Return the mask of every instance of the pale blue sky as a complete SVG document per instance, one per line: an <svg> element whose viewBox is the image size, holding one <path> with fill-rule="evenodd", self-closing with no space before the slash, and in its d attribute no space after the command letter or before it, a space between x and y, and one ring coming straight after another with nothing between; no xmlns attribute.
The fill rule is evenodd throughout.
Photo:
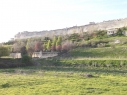
<svg viewBox="0 0 127 95"><path fill-rule="evenodd" d="M17 32L28 31L37 31L57 29L68 27L71 27L76 25L78 26L87 24L92 21L97 22L101 22L105 20L109 20L122 18L126 18L127 16L127 0L0 0L0 42L7 41L11 38L13 38L15 34L19 33Z"/></svg>

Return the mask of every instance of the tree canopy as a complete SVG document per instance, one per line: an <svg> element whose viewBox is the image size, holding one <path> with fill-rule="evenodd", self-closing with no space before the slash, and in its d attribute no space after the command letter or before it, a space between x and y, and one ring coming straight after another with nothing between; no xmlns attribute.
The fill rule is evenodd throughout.
<svg viewBox="0 0 127 95"><path fill-rule="evenodd" d="M6 47L2 47L1 45L0 50L0 57L4 56L8 56L9 54L9 49Z"/></svg>

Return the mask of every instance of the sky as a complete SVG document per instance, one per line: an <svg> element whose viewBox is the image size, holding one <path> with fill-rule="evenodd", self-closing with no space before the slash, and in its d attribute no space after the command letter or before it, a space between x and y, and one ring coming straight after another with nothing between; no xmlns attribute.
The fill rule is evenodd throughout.
<svg viewBox="0 0 127 95"><path fill-rule="evenodd" d="M90 22L102 22L108 20L118 19L123 18L127 18L127 0L0 0L0 42L6 42L8 41L15 36L18 32L28 31L33 32L31 31L35 31L52 30L64 28L68 27L85 25L89 23Z"/></svg>

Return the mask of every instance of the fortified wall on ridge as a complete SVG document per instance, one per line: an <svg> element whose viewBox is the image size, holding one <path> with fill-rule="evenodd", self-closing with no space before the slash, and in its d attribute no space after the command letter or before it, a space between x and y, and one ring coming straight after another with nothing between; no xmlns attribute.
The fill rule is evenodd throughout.
<svg viewBox="0 0 127 95"><path fill-rule="evenodd" d="M19 32L19 33L15 35L14 39L25 39L34 37L38 37L47 36L52 34L53 35L63 35L77 33L84 32L88 32L90 33L94 31L95 30L107 30L111 29L120 28L126 26L127 26L127 18L123 18L125 19L120 19L105 21L98 23L90 22L89 24L81 26L75 26L67 28L52 30L48 31L46 30L42 31L38 31L28 32L30 31Z"/></svg>

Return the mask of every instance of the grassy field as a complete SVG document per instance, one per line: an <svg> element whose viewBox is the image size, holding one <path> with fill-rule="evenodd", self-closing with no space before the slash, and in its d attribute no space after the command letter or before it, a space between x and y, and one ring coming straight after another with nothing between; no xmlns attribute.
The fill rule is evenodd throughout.
<svg viewBox="0 0 127 95"><path fill-rule="evenodd" d="M75 58L99 58L103 59L101 58L114 59L126 59L127 57L127 47L125 46L121 47L118 46L114 48L109 47L99 48L78 48L70 51L69 54L70 52L70 57Z"/></svg>
<svg viewBox="0 0 127 95"><path fill-rule="evenodd" d="M81 68L76 67L70 68L72 67L45 67L40 66L38 67L28 67L24 68L8 69L0 69L0 95L126 95L127 91L127 72L126 68L108 68L84 67L79 67ZM92 74L93 76L94 77L89 77L85 76L88 74Z"/></svg>
<svg viewBox="0 0 127 95"><path fill-rule="evenodd" d="M127 58L127 39L126 35L125 37L121 37L115 36L117 37L110 37L102 39L98 39L94 38L96 39L91 39L90 42L94 42L94 43L98 41L107 42L108 42L109 46L110 47L95 48L87 48L81 47L74 49L69 52L71 57L74 58L72 57L79 58L83 58L81 57L86 58L108 58L108 59L112 58L116 59L114 58L119 59L117 58L122 59L123 59ZM115 43L116 40L119 40L120 43L116 44Z"/></svg>
<svg viewBox="0 0 127 95"><path fill-rule="evenodd" d="M123 43L125 44L123 45L117 45L112 47L96 48L79 48L71 50L67 56L63 57L50 58L37 60L34 62L39 63L39 66L24 67L20 68L17 66L18 68L6 69L0 69L0 95L126 95L127 93L127 54L126 37L121 37L118 39L118 37L111 37L113 38L108 38L105 40L110 40L110 42L114 42L114 40L119 40ZM17 61L19 64L19 61L14 60L10 61L6 62L5 66L8 62L10 63L14 63L13 62L17 65ZM4 63L4 62L1 61L2 67ZM89 75L93 76L91 77L87 76Z"/></svg>
<svg viewBox="0 0 127 95"><path fill-rule="evenodd" d="M88 58L97 59L95 58L102 59L123 59L123 60L127 58L127 37L108 37L110 38L101 39L103 40L97 39L91 39L90 42L94 42L95 43L97 41L108 42L109 46L109 47L93 48L89 48L81 47L74 49L69 52L69 56L68 58L70 58L70 57L76 59L84 58L84 59ZM117 40L118 40L121 42L118 44L113 43Z"/></svg>

